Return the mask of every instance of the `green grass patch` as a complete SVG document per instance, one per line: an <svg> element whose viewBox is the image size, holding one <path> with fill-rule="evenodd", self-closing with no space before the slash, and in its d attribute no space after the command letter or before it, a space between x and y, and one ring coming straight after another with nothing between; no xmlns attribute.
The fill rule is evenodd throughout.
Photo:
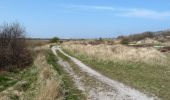
<svg viewBox="0 0 170 100"><path fill-rule="evenodd" d="M4 75L0 75L0 92L15 84L17 81L18 80L12 79Z"/></svg>
<svg viewBox="0 0 170 100"><path fill-rule="evenodd" d="M165 66L155 65L151 65L140 62L136 62L120 61L114 62L116 61L109 62L98 60L96 58L85 56L87 55L81 55L75 54L72 52L64 50L66 52L72 56L76 57L77 58L94 69L106 76L123 83L139 90L143 92L147 92L155 94L155 95L164 100L170 100L170 69L169 65Z"/></svg>
<svg viewBox="0 0 170 100"><path fill-rule="evenodd" d="M64 84L63 86L65 90L65 94L66 100L85 100L85 97L80 90L78 90L76 86L75 86L71 76L63 70L62 66L61 66L58 64L57 63L58 60L56 56L55 56L50 50L46 56L47 60L47 62L53 66L54 68L59 74L62 78L62 80ZM61 56L60 53L59 55Z"/></svg>
<svg viewBox="0 0 170 100"><path fill-rule="evenodd" d="M71 61L70 58L69 58L63 54L59 51L56 51L59 57L60 57L64 60L67 61Z"/></svg>
<svg viewBox="0 0 170 100"><path fill-rule="evenodd" d="M48 64L52 65L54 69L58 72L59 75L62 75L63 71L59 65L57 63L58 59L51 51L47 51L49 52L46 54L46 59L48 63Z"/></svg>
<svg viewBox="0 0 170 100"><path fill-rule="evenodd" d="M32 84L36 83L37 79L38 71L36 66L34 65L28 69L24 71L23 72L21 75L21 81L25 82L25 84L19 86L18 88L20 88L20 90L24 91L28 91L26 90L30 89L31 85Z"/></svg>
<svg viewBox="0 0 170 100"><path fill-rule="evenodd" d="M21 76L21 80L19 84L16 85L15 89L21 91L23 91L23 95L21 97L17 97L15 94L13 97L14 98L18 98L22 99L21 98L29 100L32 100L37 94L38 89L39 87L39 83L37 82L38 78L39 72L36 66L34 64L33 66L29 68L22 72Z"/></svg>
<svg viewBox="0 0 170 100"><path fill-rule="evenodd" d="M5 91L7 92L7 96L9 96L11 100L19 100L20 97L21 99L21 97L15 94L13 94L13 90L14 91L16 90L21 92L21 90L24 94L22 95L27 95L26 97L32 98L30 97L36 94L32 92L33 91L34 91L37 86L36 84L37 76L38 72L37 74L37 70L36 66L31 66L33 67L30 67L26 69L20 71L16 73L17 72L7 72L3 74L0 75L0 92L7 89L7 88L12 87L13 89L9 91L10 90ZM29 91L31 91L30 93L33 93L30 95L29 93L29 97L28 95Z"/></svg>
<svg viewBox="0 0 170 100"><path fill-rule="evenodd" d="M1 74L0 77L0 92L8 88L9 87L13 86L15 84L20 81L26 81L27 83L27 84L21 87L17 86L19 87L16 87L17 89L25 91L28 87L29 89L29 85L35 80L36 80L35 73L30 72L33 70L32 66L31 68L23 70L23 71L17 73L15 72L16 73L12 72L8 72L4 74Z"/></svg>

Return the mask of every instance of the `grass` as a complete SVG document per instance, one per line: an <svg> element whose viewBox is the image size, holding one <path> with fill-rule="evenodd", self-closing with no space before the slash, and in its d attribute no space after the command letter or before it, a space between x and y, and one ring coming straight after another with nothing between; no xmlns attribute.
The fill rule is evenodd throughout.
<svg viewBox="0 0 170 100"><path fill-rule="evenodd" d="M12 79L11 79L8 77L4 75L0 75L0 92L15 84L17 81L18 80Z"/></svg>
<svg viewBox="0 0 170 100"><path fill-rule="evenodd" d="M85 45L78 43L80 44L75 44L68 42L64 43L63 42L62 47L65 49L67 49L75 53L76 54L84 54L91 57L94 57L99 60L104 60L105 62L114 61L124 61L137 62L141 62L149 64L151 64L156 65L154 64L161 65L166 65L168 61L167 60L166 56L154 48L150 47L146 47L138 48L126 46L120 45L108 45L104 44L96 45Z"/></svg>
<svg viewBox="0 0 170 100"><path fill-rule="evenodd" d="M44 54L47 54L48 50L51 50L46 46L44 47L36 47L39 49L35 50L34 51L34 64L31 66L21 70L15 71L13 73L13 69L12 68L12 72L6 72L0 73L0 100L24 100L64 100L64 94L62 86L62 82L60 77L57 72L53 68L53 66L49 65L46 60L46 55ZM51 61L52 62L55 60Z"/></svg>
<svg viewBox="0 0 170 100"><path fill-rule="evenodd" d="M69 58L60 52L58 51L56 51L59 57L60 57L65 61L71 62L69 61L71 61L70 58Z"/></svg>
<svg viewBox="0 0 170 100"><path fill-rule="evenodd" d="M27 85L25 85L24 89L21 90L26 90L33 81L36 80L36 74L37 74L36 72L32 72L32 70L33 70L37 67L33 66L28 68L27 68L23 70L12 72L5 72L4 74L0 74L0 92L8 88L9 87L10 87L16 84L17 82L22 81L28 81Z"/></svg>
<svg viewBox="0 0 170 100"><path fill-rule="evenodd" d="M13 73L11 72L0 75L0 87L4 86L3 87L3 90L5 91L0 92L0 100L3 98L13 100L54 100L56 99L63 100L63 90L61 86L61 84L62 84L59 76L55 70L54 71L53 67L48 64L47 64L45 55L43 54L47 52L48 51L41 51L37 56L34 62L33 66L32 66L21 71L18 71L18 73ZM15 80L16 81L15 83L17 84L13 84L12 85L11 80ZM9 89L7 88L10 87ZM6 86L7 84L8 86ZM9 82L9 85L8 84Z"/></svg>
<svg viewBox="0 0 170 100"><path fill-rule="evenodd" d="M36 85L38 88L37 95L35 97L36 100L57 100L55 99L63 100L64 98L64 94L62 85L63 85L62 81L58 73L54 70L52 65L50 64L48 64L47 60L46 55L48 52L48 50L45 51L40 53L37 57L37 59L36 59L34 64L37 66L38 72L39 72L37 81L38 85Z"/></svg>
<svg viewBox="0 0 170 100"><path fill-rule="evenodd" d="M17 91L19 93L27 94L25 93L30 89L32 84L36 82L37 78L37 71L35 71L36 67L34 66L27 68L21 71L15 72L16 73L12 72L7 72L3 74L0 75L0 95L2 95L6 97L11 99L12 100L17 100L19 99L21 95L16 95L14 91ZM36 88L34 86L34 88L32 90ZM4 94L5 92L5 96ZM29 96L30 98L30 95Z"/></svg>
<svg viewBox="0 0 170 100"><path fill-rule="evenodd" d="M33 66L23 72L21 76L21 80L26 82L26 84L24 85L19 86L19 87L22 91L26 91L30 89L32 84L35 84L37 82L37 78L38 72L37 68L34 64Z"/></svg>
<svg viewBox="0 0 170 100"><path fill-rule="evenodd" d="M57 63L58 59L57 58L52 52L48 52L47 58L47 62L53 66L56 71L60 74L61 77L62 75L62 80L64 84L64 85L66 100L84 100L85 97L84 96L80 90L78 90L73 81L71 76L63 70L62 66L61 66L58 64ZM66 57L65 59L67 59Z"/></svg>
<svg viewBox="0 0 170 100"><path fill-rule="evenodd" d="M56 99L63 100L63 91L61 86L62 84L59 76L55 70L48 64L47 64L45 55L43 55L47 53L47 51L43 51L37 55L37 57L34 62L34 66L31 67L23 72L21 76L21 80L20 84L18 84L15 88L15 90L22 91L22 95L21 95L17 98L22 98L28 100L54 100ZM16 95L13 95L14 98L16 98Z"/></svg>
<svg viewBox="0 0 170 100"><path fill-rule="evenodd" d="M0 73L0 92L1 92L16 84L17 82L21 80L20 75L22 74L20 72L23 72L21 70L19 71L19 69L16 69L8 72Z"/></svg>
<svg viewBox="0 0 170 100"><path fill-rule="evenodd" d="M26 69L19 73L21 74L18 75L19 79L18 82L14 85L12 91L7 91L9 92L9 96L11 100L18 100L22 98L27 99L33 99L35 97L37 89L36 90L37 84L37 80L38 76L37 78L38 72L37 67L34 65L32 65L32 66ZM22 95L16 95L14 91L18 91L18 93L22 93Z"/></svg>
<svg viewBox="0 0 170 100"><path fill-rule="evenodd" d="M26 43L29 48L32 48L45 45L49 43L49 40L37 40L39 39L35 40L37 39L34 39L30 40L26 40Z"/></svg>
<svg viewBox="0 0 170 100"><path fill-rule="evenodd" d="M170 69L168 65L162 66L164 65L157 65L149 64L141 62L125 61L126 60L116 61L107 61L99 60L94 57L81 54L74 54L76 53L68 50L65 50L67 53L79 59L86 64L90 66L94 69L107 76L113 79L121 82L139 90L143 92L147 92L155 94L155 95L164 100L169 100L170 98Z"/></svg>

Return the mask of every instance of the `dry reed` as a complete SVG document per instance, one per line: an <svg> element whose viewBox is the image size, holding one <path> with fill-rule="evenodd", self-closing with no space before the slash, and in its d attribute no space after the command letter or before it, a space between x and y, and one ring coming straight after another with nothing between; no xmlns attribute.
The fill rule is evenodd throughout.
<svg viewBox="0 0 170 100"><path fill-rule="evenodd" d="M39 92L38 92L35 100L61 100L65 99L63 98L63 94L62 90L63 92L61 85L61 81L59 76L56 72L52 67L51 65L47 64L45 57L43 54L39 54L41 55L38 55L37 60L36 58L35 64L37 67L39 71L40 69L38 81L39 85Z"/></svg>
<svg viewBox="0 0 170 100"><path fill-rule="evenodd" d="M104 44L96 45L90 45L74 44L74 42L65 42L67 43L63 43L62 46L63 48L70 51L75 54L80 55L84 55L97 58L98 60L111 61L120 61L120 60L136 62L143 62L149 64L167 64L167 57L162 53L155 49L151 47L145 47L139 48L131 47L120 45L108 45Z"/></svg>

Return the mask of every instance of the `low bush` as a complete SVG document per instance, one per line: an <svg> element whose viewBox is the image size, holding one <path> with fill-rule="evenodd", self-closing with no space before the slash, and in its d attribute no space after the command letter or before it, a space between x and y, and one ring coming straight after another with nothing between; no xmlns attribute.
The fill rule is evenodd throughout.
<svg viewBox="0 0 170 100"><path fill-rule="evenodd" d="M130 41L128 38L124 38L119 42L124 45L128 45Z"/></svg>

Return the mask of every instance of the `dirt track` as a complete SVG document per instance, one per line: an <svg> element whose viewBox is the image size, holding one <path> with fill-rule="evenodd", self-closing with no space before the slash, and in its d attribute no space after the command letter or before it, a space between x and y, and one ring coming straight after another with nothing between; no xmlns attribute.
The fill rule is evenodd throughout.
<svg viewBox="0 0 170 100"><path fill-rule="evenodd" d="M88 100L154 100L159 98L153 97L147 96L147 95L129 87L130 86L125 86L125 85L109 78L99 73L92 69L88 66L82 63L82 62L75 58L70 56L64 52L58 47L55 46L51 48L53 52L56 56L56 50L60 51L63 54L71 59L71 61L75 63L77 65L73 67L66 61L64 61L61 59L59 60L59 64L62 65L66 72L72 76L76 86L81 90L87 95Z"/></svg>

